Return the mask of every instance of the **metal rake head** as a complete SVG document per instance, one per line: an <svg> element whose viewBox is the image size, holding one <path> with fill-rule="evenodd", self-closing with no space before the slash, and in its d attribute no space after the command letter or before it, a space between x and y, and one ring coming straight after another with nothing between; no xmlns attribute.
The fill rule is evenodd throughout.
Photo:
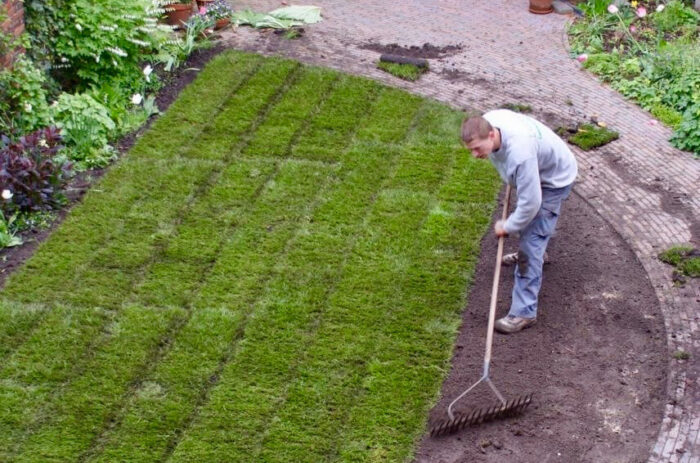
<svg viewBox="0 0 700 463"><path fill-rule="evenodd" d="M515 416L520 414L530 405L532 398L532 394L530 394L487 408L477 409L467 414L455 414L454 419L450 419L441 422L432 427L430 434L432 437L436 437L455 433L467 427L481 424L486 422Z"/></svg>

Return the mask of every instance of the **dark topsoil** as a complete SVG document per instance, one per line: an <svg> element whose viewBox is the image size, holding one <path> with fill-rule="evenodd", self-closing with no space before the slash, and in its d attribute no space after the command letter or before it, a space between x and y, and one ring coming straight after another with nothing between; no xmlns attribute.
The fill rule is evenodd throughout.
<svg viewBox="0 0 700 463"><path fill-rule="evenodd" d="M663 321L655 294L641 265L621 238L575 193L564 206L556 237L550 242L549 253L553 263L546 265L537 325L521 333L507 336L495 334L490 377L507 399L534 391L533 403L521 417L469 428L455 435L439 438L423 437L415 461L435 463L497 462L540 463L549 461L574 462L646 462L660 425L664 403L667 359ZM481 254L455 350L452 372L443 387L441 400L429 415L432 422L445 418L448 403L481 376L488 311L497 241L489 234L483 240ZM191 68L202 68L221 48L196 52L178 72L170 76L157 98L159 108L164 111L196 74ZM0 251L0 287L9 274L26 260L52 230L45 230L25 236L25 245ZM467 411L470 407L495 404L495 397L481 384L459 404L456 411ZM71 183L70 204L75 204L104 170L83 173ZM507 312L512 284L512 268L504 267L500 282L499 317ZM119 152L126 153L144 128L118 142ZM424 46L410 56L429 58L436 51ZM509 238L505 251L514 251L517 240ZM68 207L53 224L55 228L65 217ZM378 52L397 52L391 46Z"/></svg>
<svg viewBox="0 0 700 463"><path fill-rule="evenodd" d="M564 204L556 234L549 245L550 264L545 265L537 324L515 335L494 334L490 376L492 381L507 399L534 392L533 404L521 416L465 429L451 436L435 438L424 436L415 459L421 463L511 462L523 463L562 462L646 462L659 431L664 405L667 357L664 325L657 298L643 268L627 245L593 209L575 193ZM430 415L431 424L445 419L447 404L482 376L487 322L497 244L492 233L482 240L482 250L454 354L452 371L443 386L441 399ZM486 384L481 384L455 406L458 413L498 403ZM513 267L502 267L496 317L504 316L509 309ZM517 238L506 240L506 252L517 250Z"/></svg>
<svg viewBox="0 0 700 463"><path fill-rule="evenodd" d="M368 42L359 46L359 48L375 51L379 53L397 55L414 58L433 59L440 58L458 53L462 50L463 45L451 45L440 47L427 43L423 44L421 47L415 46L402 46L395 43L384 45L372 42Z"/></svg>

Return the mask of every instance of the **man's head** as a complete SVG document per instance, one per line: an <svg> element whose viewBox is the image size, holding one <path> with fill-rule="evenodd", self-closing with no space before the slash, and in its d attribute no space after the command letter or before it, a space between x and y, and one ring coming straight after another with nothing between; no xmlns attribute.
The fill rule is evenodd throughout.
<svg viewBox="0 0 700 463"><path fill-rule="evenodd" d="M495 130L486 119L480 116L474 116L464 120L461 129L461 136L463 144L469 149L475 158L484 159L491 153L500 147L500 134L496 128Z"/></svg>

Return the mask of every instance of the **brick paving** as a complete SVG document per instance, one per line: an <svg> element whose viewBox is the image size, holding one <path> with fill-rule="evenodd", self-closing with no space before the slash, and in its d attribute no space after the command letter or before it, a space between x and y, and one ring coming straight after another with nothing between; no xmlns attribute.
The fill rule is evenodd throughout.
<svg viewBox="0 0 700 463"><path fill-rule="evenodd" d="M549 123L582 121L594 115L620 133L620 139L590 153L573 147L581 171L574 190L599 212L629 244L643 266L660 302L667 334L668 363L667 403L657 440L651 443L648 462L700 463L700 282L695 278L682 287L673 287L670 267L657 260L657 253L675 244L690 243L700 247L700 162L669 145L670 130L582 69L576 60L569 58L565 29L569 17L554 14L536 15L527 13L527 0L402 0L321 0L306 3L321 6L324 22L307 27L305 39L284 40L274 34L243 27L225 32L222 38L238 49L292 57L306 63L329 67L374 79L470 111L483 111L509 103L531 104L537 116ZM431 70L415 83L404 82L375 68L379 53L364 48L368 44L422 46L425 42L438 47L462 45L458 51L430 60ZM276 0L241 0L234 3L235 8L269 11L282 5ZM690 360L675 360L673 353L682 349L690 354Z"/></svg>

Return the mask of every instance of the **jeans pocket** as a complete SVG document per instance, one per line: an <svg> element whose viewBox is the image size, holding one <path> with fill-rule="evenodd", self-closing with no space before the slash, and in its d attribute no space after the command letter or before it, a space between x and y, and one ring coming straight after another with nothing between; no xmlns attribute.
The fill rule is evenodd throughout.
<svg viewBox="0 0 700 463"><path fill-rule="evenodd" d="M543 205L535 219L536 223L534 224L533 233L544 239L548 238L552 235L558 219L558 210L552 210L545 205Z"/></svg>

